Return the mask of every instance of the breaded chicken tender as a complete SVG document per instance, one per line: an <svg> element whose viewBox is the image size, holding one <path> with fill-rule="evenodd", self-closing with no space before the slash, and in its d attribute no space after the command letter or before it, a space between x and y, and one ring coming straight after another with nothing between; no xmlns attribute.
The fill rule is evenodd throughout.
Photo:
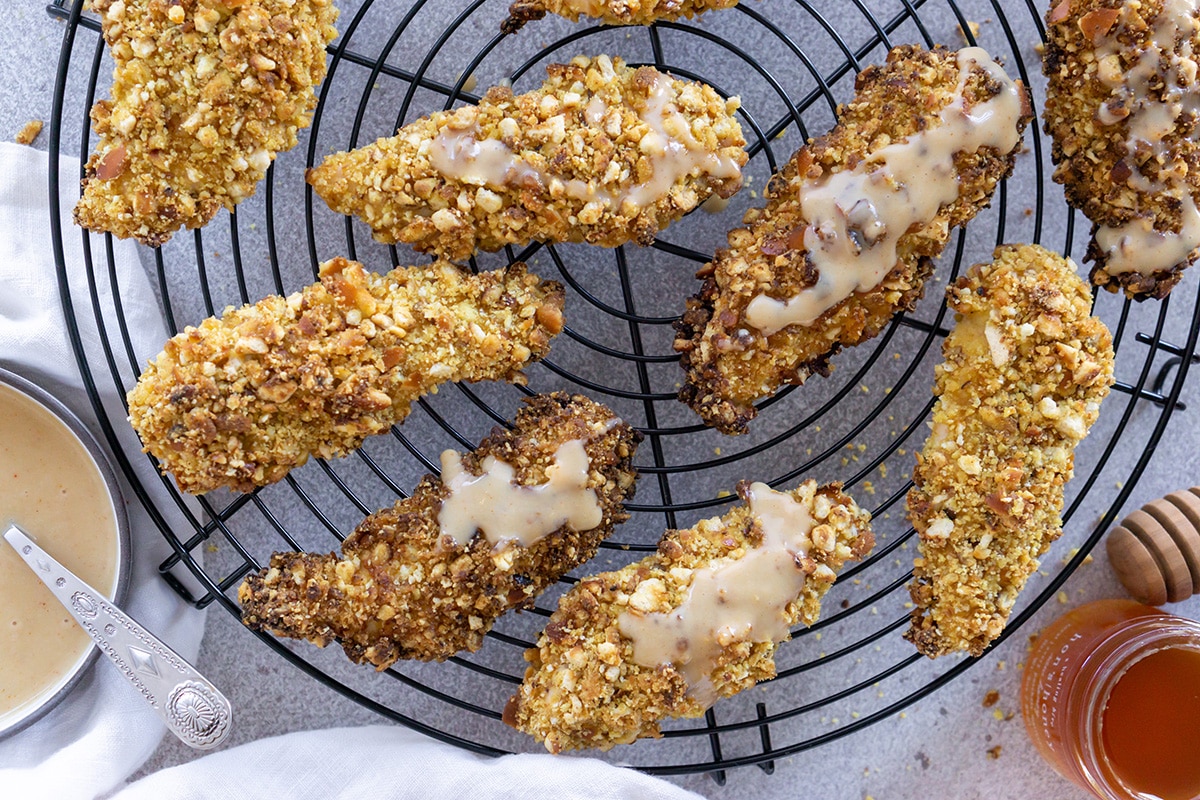
<svg viewBox="0 0 1200 800"><path fill-rule="evenodd" d="M978 47L955 52L904 45L891 50L884 65L868 67L857 77L855 99L840 107L837 127L800 149L766 187L767 206L749 210L743 227L729 233L728 246L697 274L705 282L677 324L676 347L687 377L679 396L710 425L727 434L743 433L756 412L753 403L787 384L801 384L813 373L828 375L830 358L840 350L876 336L898 311L910 310L922 294L923 284L954 227L965 224L987 205L998 182L1011 172L1024 127L1032 117L1027 92Z"/></svg>
<svg viewBox="0 0 1200 800"><path fill-rule="evenodd" d="M622 504L634 495L636 475L631 463L641 436L604 406L579 395L555 394L531 397L517 415L512 430L497 427L471 454L444 453L442 477L426 476L411 496L366 518L342 544L342 554L275 553L268 568L248 577L238 591L245 624L282 636L306 639L321 646L337 640L351 660L384 669L399 659L444 660L458 652L478 650L496 619L508 609L531 606L534 598L565 573L593 556L598 546L627 515Z"/></svg>
<svg viewBox="0 0 1200 800"><path fill-rule="evenodd" d="M298 129L306 127L317 101L313 89L325 77L325 47L336 35L337 10L330 0L91 0L115 63L111 99L98 101L90 114L100 142L87 164L82 197L75 209L75 220L82 227L158 247L181 227L198 228L208 223L220 208L230 209L253 193L276 154L296 146Z"/></svg>
<svg viewBox="0 0 1200 800"><path fill-rule="evenodd" d="M1017 596L1041 556L1061 533L1065 483L1073 476L1073 449L1086 435L1113 380L1113 341L1105 325L1091 314L1091 293L1071 262L1034 244L997 247L993 263L976 265L946 291L958 322L943 344L944 362L936 368L931 434L918 457L907 502L909 517L919 535L919 552L910 589L915 607L906 637L930 658L962 650L977 656L1002 632Z"/></svg>
<svg viewBox="0 0 1200 800"><path fill-rule="evenodd" d="M508 87L491 87L479 105L431 114L401 128L397 135L350 152L332 155L308 174L309 183L334 211L363 218L380 242L410 244L417 250L453 260L465 259L475 252L531 242L585 242L610 248L630 242L649 245L660 230L716 193L727 198L740 188L745 142L735 117L738 100L725 100L704 84L675 80L649 66L634 68L603 55L548 67L548 80L536 91L514 96Z"/></svg>
<svg viewBox="0 0 1200 800"><path fill-rule="evenodd" d="M1048 14L1043 68L1048 80L1044 125L1051 136L1055 180L1063 185L1067 199L1094 223L1087 254L1093 283L1138 299L1165 297L1200 253L1200 145L1197 141L1200 88L1197 84L1200 32L1196 3L1191 0L1144 0L1136 3L1117 0L1056 0Z"/></svg>
<svg viewBox="0 0 1200 800"><path fill-rule="evenodd" d="M795 624L811 625L819 615L820 601L846 560L861 558L874 546L869 517L836 483L820 487L809 479L790 492L776 492L763 483L740 484L737 491L745 502L720 517L700 521L693 529L667 531L655 554L621 569L581 580L561 601L536 646L525 653L529 664L521 687L505 708L504 721L541 741L550 752L588 748L606 749L644 737L658 737L660 722L669 717L699 717L720 697L728 697L775 675L774 652Z"/></svg>
<svg viewBox="0 0 1200 800"><path fill-rule="evenodd" d="M738 0L517 0L509 8L510 17L502 23L501 30L507 33L514 33L529 21L540 20L548 13L556 14L574 22L586 17L611 25L649 25L660 20L689 19L707 10L731 8L737 4Z"/></svg>
<svg viewBox="0 0 1200 800"><path fill-rule="evenodd" d="M386 275L369 274L361 264L337 257L321 266L321 281L287 297L274 296L206 320L170 339L128 395L130 420L146 448L185 492L202 493L222 486L241 492L277 481L312 456L331 458L345 455L407 416L412 402L447 381L522 380L521 369L545 355L551 338L562 329L562 285L530 275L521 262L503 270L471 275L446 262L394 270Z"/></svg>

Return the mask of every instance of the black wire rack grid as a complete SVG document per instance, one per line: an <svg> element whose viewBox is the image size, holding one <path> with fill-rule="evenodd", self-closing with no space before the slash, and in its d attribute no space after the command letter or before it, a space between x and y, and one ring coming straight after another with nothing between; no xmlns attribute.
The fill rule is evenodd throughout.
<svg viewBox="0 0 1200 800"><path fill-rule="evenodd" d="M875 516L879 545L867 561L845 571L826 602L825 618L781 647L779 676L762 687L716 705L703 719L668 724L663 740L641 742L617 753L624 762L656 774L709 773L721 784L730 768L754 764L771 773L776 759L839 739L898 712L957 677L977 659L925 661L900 640L913 552L901 500L932 402L928 387L948 322L941 287L1004 240L1042 242L1069 255L1079 245L1075 218L1048 177L1047 146L1038 121L1027 132L1028 148L988 211L953 239L919 309L899 317L880 338L840 357L834 375L762 402L754 434L734 440L706 431L674 398L678 378L670 331L697 268L756 193L748 188L720 216L697 213L665 232L652 249L624 248L598 254L538 244L471 262L472 270L520 260L569 286L568 327L526 387L460 386L421 401L409 420L347 460L311 463L277 486L246 495L208 494L195 514L164 476L161 486L140 482L132 465L143 456L122 446L116 432L128 423L101 400L109 380L123 397L151 353L135 352L120 303L111 240L51 222L65 317L89 395L125 477L173 549L160 574L199 609L215 603L237 616L236 587L276 549L332 549L362 515L404 496L421 471L437 472L437 453L445 446L469 448L488 427L508 420L522 394L568 387L609 402L647 435L638 459L642 479L632 519L602 551L598 564L615 566L652 549L661 531L722 510L741 476L791 486L800 476L842 480ZM477 0L458 5L364 0L343 12L313 124L295 152L279 157L253 201L160 249L145 252L169 331L271 292L285 293L313 280L318 262L341 253L383 269L417 259L373 243L359 223L330 214L295 175L320 161L323 149L348 149L430 110L478 100L471 90L477 74L532 88L544 63L603 48L744 97L739 116L749 142L750 172L765 180L811 132L824 131L859 70L899 42L975 44L978 34L1040 98L1036 45L1044 35L1039 8L1032 2L905 0L848 2L840 20L808 0L766 0L700 18L633 30L545 21L509 38L497 30L503 7ZM1160 304L1137 305L1111 295L1098 296L1095 308L1114 330L1119 379L1094 434L1081 449L1064 516L1073 551L1059 563L1053 550L1003 637L1009 637L1064 584L1123 506L1174 412L1195 349L1200 299L1191 280ZM400 664L380 674L351 668L333 655L257 633L262 642L315 679L389 719L469 750L493 755L531 747L499 722L502 706L522 675L522 656L572 575L532 610L496 626L483 650L440 665ZM47 11L65 22L50 134L50 195L73 189L59 184L57 161L72 151L85 161L93 143L86 117L110 70L97 19L69 0L55 0ZM72 237L82 237L89 291L72 293L63 254ZM88 351L78 331L87 317L101 332L100 351ZM190 593L172 573L184 567L202 588ZM422 15L438 14L438 35L430 40ZM1117 452L1131 468L1107 471ZM1182 345L1167 340L1167 330L1185 331ZM1118 492L1097 491L1115 479Z"/></svg>

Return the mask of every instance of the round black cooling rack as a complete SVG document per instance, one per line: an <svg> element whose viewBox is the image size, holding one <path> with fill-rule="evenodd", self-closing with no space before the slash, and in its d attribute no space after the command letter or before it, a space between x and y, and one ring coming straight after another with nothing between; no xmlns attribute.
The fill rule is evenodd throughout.
<svg viewBox="0 0 1200 800"><path fill-rule="evenodd" d="M332 550L363 516L402 497L447 447L472 448L487 431L511 418L527 394L560 389L582 392L607 404L647 434L636 461L642 473L631 517L593 561L541 598L533 611L503 617L481 650L440 664L402 663L380 673L348 663L338 649L259 638L310 676L380 715L461 747L485 754L537 750L536 743L502 725L500 711L522 677L523 657L565 589L581 575L615 567L652 550L662 532L722 512L742 478L790 487L801 479L838 480L874 515L878 545L867 561L845 570L825 600L822 620L779 648L778 678L717 704L703 719L668 722L663 737L616 749L610 756L659 775L707 771L723 782L726 768L754 764L773 771L773 760L852 734L926 696L970 667L975 659L925 660L902 639L915 541L901 502L932 403L930 385L950 318L942 300L945 284L1003 242L1038 242L1079 259L1088 224L1070 211L1050 178L1049 146L1038 119L1026 132L1026 149L989 208L953 237L917 309L896 319L879 338L837 356L834 373L764 401L748 435L728 438L705 428L675 397L681 377L670 327L699 283L692 276L759 197L768 177L808 138L831 128L837 103L850 98L856 73L902 43L984 46L1029 87L1038 111L1044 95L1040 66L1041 3L994 0L854 0L837 4L790 0L746 0L737 8L646 28L614 28L547 18L511 35L500 35L506 0L338 0L342 11L317 112L297 148L278 157L255 196L201 230L180 233L160 249L138 248L170 335L224 309L311 284L320 262L342 254L380 271L429 259L373 242L362 224L329 211L303 182L304 172L329 153L365 144L428 112L475 101L489 85L506 82L519 92L538 87L549 63L602 52L710 84L725 96L738 95L750 157L745 188L723 208L710 203L669 228L651 249L532 245L472 259L471 269L491 269L516 260L567 285L566 328L524 388L501 384L454 385L420 401L406 421L344 460L310 463L277 484L243 496L216 492L186 503L168 477L149 477L120 405L102 398L126 392L161 343L140 347L130 328L114 241L51 221L64 310L84 380L106 436L135 492L175 552L159 570L190 602L238 614L236 587L276 550ZM1138 304L1101 292L1095 306L1117 340L1118 381L1090 437L1080 446L1067 500L1065 532L1031 582L1004 636L1012 635L1066 581L1125 503L1174 411L1196 344L1200 307L1194 271L1167 301ZM87 110L108 92L111 64L95 18L76 0L57 0L48 11L65 20L50 138L52 196L79 192L54 168L69 156L85 160L94 145ZM67 274L67 249L82 248L85 275ZM185 568L202 588L190 593L172 573Z"/></svg>

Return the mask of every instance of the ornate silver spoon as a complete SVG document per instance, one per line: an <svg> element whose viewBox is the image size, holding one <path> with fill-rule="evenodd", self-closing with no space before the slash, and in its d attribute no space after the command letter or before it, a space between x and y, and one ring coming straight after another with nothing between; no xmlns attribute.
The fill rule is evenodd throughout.
<svg viewBox="0 0 1200 800"><path fill-rule="evenodd" d="M223 741L230 729L232 713L229 701L190 664L40 548L18 526L12 525L3 536L113 663L163 719L169 730L191 747L208 750Z"/></svg>

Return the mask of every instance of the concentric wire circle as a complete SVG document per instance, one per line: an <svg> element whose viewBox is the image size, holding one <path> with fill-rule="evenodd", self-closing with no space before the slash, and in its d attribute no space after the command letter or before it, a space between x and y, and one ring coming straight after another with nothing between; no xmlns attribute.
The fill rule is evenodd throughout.
<svg viewBox="0 0 1200 800"><path fill-rule="evenodd" d="M743 100L738 116L748 142L747 186L723 209L709 204L666 230L651 249L535 245L472 258L470 268L481 271L519 260L567 286L567 327L524 387L492 384L458 385L421 400L408 420L344 460L311 463L275 485L248 495L210 494L199 499L200 514L176 493L168 477L155 486L140 481L133 465L145 457L129 445L124 410L103 404L103 390L128 391L150 353L131 338L111 241L51 221L66 316L85 383L122 468L174 551L161 572L185 567L203 588L189 599L202 608L214 602L237 616L236 588L276 550L332 550L363 516L406 495L423 473L436 471L442 448L471 448L489 429L511 418L524 395L563 388L606 403L647 435L636 460L642 475L630 520L579 575L615 567L652 550L663 530L723 512L739 479L790 487L803 478L840 481L874 516L878 546L867 560L846 570L828 596L822 620L779 648L778 678L716 705L703 720L669 721L662 738L622 748L612 756L653 773L713 772L759 764L837 739L893 714L962 673L974 660L924 661L901 639L915 542L901 503L931 405L930 383L950 319L941 296L946 283L1001 243L1028 241L1079 256L1077 221L1054 184L1040 121L1030 126L1014 175L998 189L992 206L952 238L917 310L900 317L877 339L837 356L834 374L764 400L749 435L730 439L705 428L675 397L680 379L671 325L698 284L692 276L753 204L770 176L806 138L832 126L837 103L852 96L854 75L897 43L983 45L1030 87L1037 110L1044 92L1036 46L1044 37L1039 7L1014 0L855 0L835 7L802 0L761 0L687 21L631 30L545 19L509 36L498 33L506 4L495 0L362 0L345 3L314 121L295 151L280 155L256 196L204 228L143 253L171 333L231 306L312 283L319 262L343 254L379 271L427 260L372 241L362 223L329 212L303 181L304 172L330 152L360 146L430 111L474 101L487 85L505 82L519 92L539 86L546 64L601 52L706 83ZM1089 439L1080 447L1065 514L1066 533L1034 578L1005 635L1011 635L1069 577L1126 501L1173 412L1195 348L1200 309L1193 275L1166 302L1137 305L1111 295L1098 296L1095 309L1113 331L1118 354L1118 383ZM340 654L260 635L263 643L316 679L388 718L476 752L495 754L538 747L500 722L501 710L523 674L523 656L574 574L527 612L502 618L481 651L438 664L400 664L380 674L348 664ZM51 133L51 193L78 191L57 179L60 157L90 153L87 109L107 92L111 67L95 19L69 0L50 8L66 19ZM87 290L66 274L64 253L83 239ZM101 332L96 342L80 336L91 325Z"/></svg>

